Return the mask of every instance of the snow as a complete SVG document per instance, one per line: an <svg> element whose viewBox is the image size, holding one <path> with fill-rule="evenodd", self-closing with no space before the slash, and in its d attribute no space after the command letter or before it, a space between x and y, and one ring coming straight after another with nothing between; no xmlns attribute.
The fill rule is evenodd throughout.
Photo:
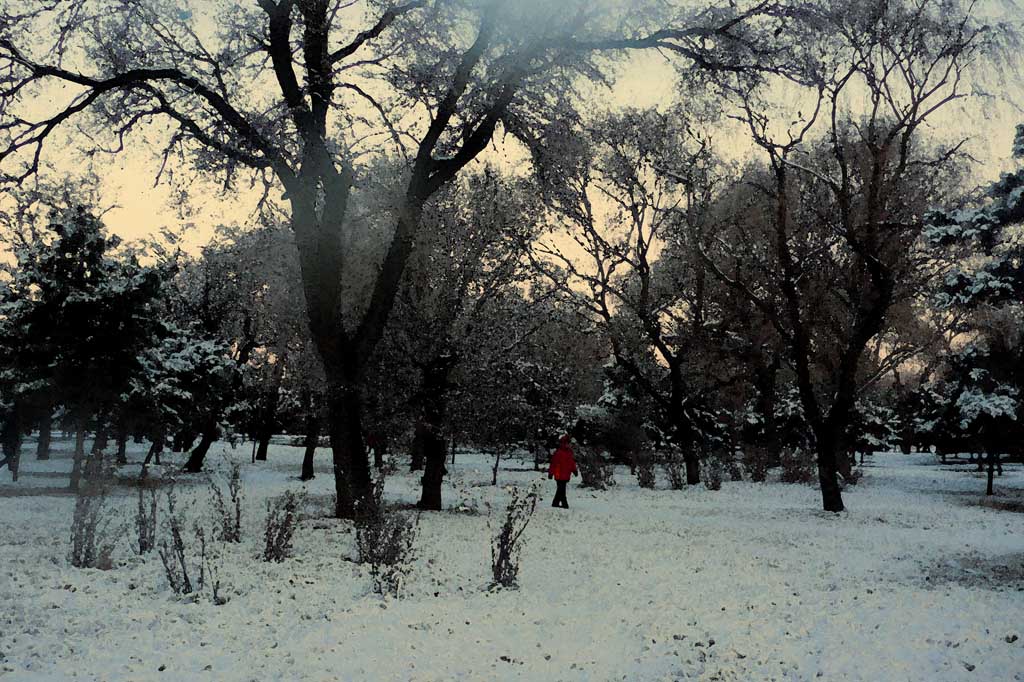
<svg viewBox="0 0 1024 682"><path fill-rule="evenodd" d="M218 572L231 601L222 606L172 596L155 554L141 561L123 544L115 571L77 570L66 559L73 498L64 492L70 443L60 440L54 461L39 463L26 454L20 484L0 473L0 679L18 680L529 680L1024 680L1024 515L1024 480L1020 465L1009 465L997 483L1001 504L981 505L984 481L965 466L941 467L931 455L876 454L860 484L844 492L849 511L838 516L818 511L819 493L809 486L726 482L721 490L640 490L625 468L616 469L617 487L592 493L570 484L569 511L547 507L554 487L541 478L544 497L527 531L518 591L489 592L489 538L499 524L507 493L489 484L490 457L460 453L444 492L449 511L421 515L417 562L401 599L384 599L371 593L368 569L353 562L354 540L350 524L329 518L332 486L329 453L317 453L317 478L306 486L295 479L302 449L276 443L266 464L250 465L248 447L217 446L209 459L212 468L227 468L222 455L244 462L246 542L224 549ZM294 558L278 565L258 561L266 500L286 490L305 490L304 518L296 535ZM208 498L205 476L179 477L179 505L202 519ZM416 476L400 472L387 481L387 501L410 505L416 498ZM527 485L541 477L525 462L511 459L499 476L499 483ZM121 487L112 503L133 510L134 490ZM133 444L130 457L141 458L146 446Z"/></svg>
<svg viewBox="0 0 1024 682"><path fill-rule="evenodd" d="M995 389L999 392L993 393L974 388L964 390L957 399L957 404L961 417L961 427L966 428L983 414L995 418L1003 417L1015 420L1019 405L1016 399L1017 392L1011 387L1001 384Z"/></svg>

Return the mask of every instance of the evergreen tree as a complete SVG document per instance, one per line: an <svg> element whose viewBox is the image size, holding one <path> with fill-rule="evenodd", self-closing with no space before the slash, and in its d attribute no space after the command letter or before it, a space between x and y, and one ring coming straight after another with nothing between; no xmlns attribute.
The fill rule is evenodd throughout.
<svg viewBox="0 0 1024 682"><path fill-rule="evenodd" d="M15 249L15 264L7 270L10 278L0 297L2 364L5 403L13 404L7 423L20 423L28 406L52 405L52 399L58 395L77 434L71 486L77 488L83 465L85 432L91 420L95 421L94 451L103 449L110 420L133 376L140 371L140 355L161 331L159 296L165 276L161 268L141 266L135 253L116 253L121 240L107 235L101 221L84 205L52 210L44 235Z"/></svg>
<svg viewBox="0 0 1024 682"><path fill-rule="evenodd" d="M1022 163L1015 171L1007 173L989 187L978 205L950 211L935 211L929 217L932 225L927 235L932 245L948 249L954 265L942 281L937 297L940 307L965 313L965 324L962 330L972 341L953 358L945 424L952 433L960 429L960 438L988 454L989 471L988 494L992 494L992 475L1000 454L1010 452L1020 455L1024 439L1024 402L1020 398L1024 385L1024 243L1020 236L1020 227L1024 220L1024 125L1018 125L1013 145L1013 157Z"/></svg>

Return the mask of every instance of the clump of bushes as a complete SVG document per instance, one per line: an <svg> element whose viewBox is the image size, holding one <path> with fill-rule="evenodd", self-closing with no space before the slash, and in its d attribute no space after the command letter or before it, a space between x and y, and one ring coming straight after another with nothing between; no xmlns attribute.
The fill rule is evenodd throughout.
<svg viewBox="0 0 1024 682"><path fill-rule="evenodd" d="M300 498L290 491L286 491L282 496L273 501L267 500L267 513L264 533L265 541L263 560L267 562L282 562L291 556L292 546L292 541L298 520L298 509Z"/></svg>
<svg viewBox="0 0 1024 682"><path fill-rule="evenodd" d="M863 469L856 467L851 467L849 475L844 477L844 482L849 485L857 485L863 477Z"/></svg>
<svg viewBox="0 0 1024 682"><path fill-rule="evenodd" d="M704 485L708 490L717 491L721 489L726 469L726 465L718 455L711 455L701 461L701 477Z"/></svg>
<svg viewBox="0 0 1024 682"><path fill-rule="evenodd" d="M652 457L647 453L640 453L635 456L634 461L634 470L639 487L647 489L654 489L656 482L656 477L655 464Z"/></svg>
<svg viewBox="0 0 1024 682"><path fill-rule="evenodd" d="M240 465L232 460L226 484L222 487L212 476L209 482L211 503L214 514L214 525L218 539L223 542L240 543L242 534L241 520L242 488Z"/></svg>
<svg viewBox="0 0 1024 682"><path fill-rule="evenodd" d="M733 452L729 456L725 463L725 467L730 480L734 482L738 482L743 480L743 474L742 469Z"/></svg>
<svg viewBox="0 0 1024 682"><path fill-rule="evenodd" d="M414 560L414 543L418 531L419 515L415 515L386 510L383 501L384 476L375 481L374 492L374 512L360 519L356 526L356 544L359 563L368 564L370 568L373 591L380 595L400 596L402 586Z"/></svg>
<svg viewBox="0 0 1024 682"><path fill-rule="evenodd" d="M207 544L207 533L198 522L193 527L193 536L198 548L198 555L190 558L190 551L186 544L184 529L186 522L178 513L176 494L173 485L166 492L166 524L164 528L165 536L159 542L158 551L168 584L174 593L180 595L198 595L209 589L209 596L214 605L224 605L228 600L221 592L221 582L213 565Z"/></svg>
<svg viewBox="0 0 1024 682"><path fill-rule="evenodd" d="M576 458L577 466L581 481L581 487L599 490L604 490L615 485L613 466L594 450L580 448Z"/></svg>
<svg viewBox="0 0 1024 682"><path fill-rule="evenodd" d="M758 482L764 482L767 478L770 465L767 449L759 446L749 445L744 447L742 457L743 467L751 481Z"/></svg>
<svg viewBox="0 0 1024 682"><path fill-rule="evenodd" d="M172 485L166 493L167 517L166 536L160 540L158 551L169 586L178 595L189 595L195 590L189 574L189 562L186 555L186 547L182 531L183 521L177 512L176 494Z"/></svg>
<svg viewBox="0 0 1024 682"><path fill-rule="evenodd" d="M686 486L686 479L684 463L680 453L673 451L669 455L664 464L664 468L671 490L683 490Z"/></svg>
<svg viewBox="0 0 1024 682"><path fill-rule="evenodd" d="M147 554L156 548L157 541L156 539L158 523L158 500L155 486L146 483L145 479L141 479L138 486L138 494L135 521L135 527L137 535L137 550L140 555Z"/></svg>
<svg viewBox="0 0 1024 682"><path fill-rule="evenodd" d="M784 449L780 456L781 470L781 481L787 483L811 483L815 478L817 473L813 453L802 448Z"/></svg>
<svg viewBox="0 0 1024 682"><path fill-rule="evenodd" d="M536 508L538 497L537 492L532 489L524 495L519 488L510 488L510 499L503 524L491 543L491 564L493 580L492 587L514 588L518 587L518 577L520 566L521 538Z"/></svg>
<svg viewBox="0 0 1024 682"><path fill-rule="evenodd" d="M76 499L71 528L71 547L69 555L70 563L77 568L95 568L106 570L113 568L112 556L119 534L112 527L112 517L105 511L113 472L104 462L101 455L97 454L87 459L80 484L76 494Z"/></svg>

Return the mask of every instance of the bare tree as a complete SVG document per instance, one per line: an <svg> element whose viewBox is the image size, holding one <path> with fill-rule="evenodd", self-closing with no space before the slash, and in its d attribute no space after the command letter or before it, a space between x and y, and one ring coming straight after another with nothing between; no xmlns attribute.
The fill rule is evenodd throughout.
<svg viewBox="0 0 1024 682"><path fill-rule="evenodd" d="M500 176L490 167L483 174L468 175L464 183L452 183L432 199L423 218L425 228L406 272L405 284L399 293L396 314L392 316L392 343L401 348L420 375L420 385L414 400L418 414L413 449L414 464L418 454L423 468L421 509L441 510L441 485L445 474L447 419L453 372L487 352L498 331L489 324L488 307L501 306L506 295L516 291L527 278L525 251L538 224L539 203L532 183ZM514 341L509 338L500 338L504 346Z"/></svg>
<svg viewBox="0 0 1024 682"><path fill-rule="evenodd" d="M464 3L411 0L402 4L332 0L264 0L204 3L205 15L197 16L172 4L137 0L72 0L65 2L7 1L0 17L0 158L13 182L37 173L44 145L57 128L91 115L92 151L121 151L129 134L154 118L172 122L174 129L161 152L166 166L184 158L188 167L217 177L230 189L243 177L263 188L265 206L271 205L275 189L283 189L282 208L295 235L311 333L324 363L336 477L337 515L348 516L373 506L369 470L362 441L363 379L391 311L427 200L487 147L499 126L519 137L574 108L579 79L605 79L610 57L629 49L663 49L705 68L743 69L768 57L758 49L758 34L779 9L770 1L684 12L654 1L637 5L482 0ZM403 160L403 172L389 180L394 201L383 214L389 227L376 263L352 244L350 197L369 180L379 180L381 154ZM26 111L23 102L37 88L66 85L71 95L44 113Z"/></svg>
<svg viewBox="0 0 1024 682"><path fill-rule="evenodd" d="M558 237L567 231L572 240L549 240L535 247L534 265L561 293L564 299L597 321L609 342L617 365L625 371L632 383L653 400L674 440L683 448L688 484L700 483L698 449L701 439L692 411L721 381L717 376L708 386L700 386L699 371L690 376L694 340L712 329L702 261L688 256L687 236L701 228L720 177L707 138L692 127L681 108L671 112L634 111L608 116L590 125L585 133L551 129L542 146L539 168L547 175L548 197L560 223L552 231Z"/></svg>
<svg viewBox="0 0 1024 682"><path fill-rule="evenodd" d="M772 324L785 343L804 413L814 434L824 510L843 511L838 475L842 445L862 381L861 361L870 343L885 329L888 310L911 292L916 270L923 266L919 238L924 227L923 212L956 167L962 142L938 150L921 139L921 127L941 108L968 95L963 76L982 48L982 36L971 20L969 9L956 9L946 2L919 0L861 4L827 2L808 7L804 18L813 28L792 50L806 65L791 72L789 81L804 109L773 116L760 91L744 78L729 78L724 90L736 100L739 119L768 160L768 173L747 179L753 188L749 202L737 202L738 194L731 195L731 220L762 226L764 248L742 252L744 242L707 244L706 261L719 279L752 303ZM868 107L854 114L849 101L863 96ZM760 272L753 280L742 273ZM814 137L821 126L823 139Z"/></svg>

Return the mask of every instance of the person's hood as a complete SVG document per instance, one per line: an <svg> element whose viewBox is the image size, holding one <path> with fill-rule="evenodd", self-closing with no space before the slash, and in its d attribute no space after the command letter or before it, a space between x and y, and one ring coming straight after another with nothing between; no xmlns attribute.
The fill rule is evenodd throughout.
<svg viewBox="0 0 1024 682"><path fill-rule="evenodd" d="M567 435L563 435L559 442L559 447L564 448L569 448L571 441L571 436Z"/></svg>

